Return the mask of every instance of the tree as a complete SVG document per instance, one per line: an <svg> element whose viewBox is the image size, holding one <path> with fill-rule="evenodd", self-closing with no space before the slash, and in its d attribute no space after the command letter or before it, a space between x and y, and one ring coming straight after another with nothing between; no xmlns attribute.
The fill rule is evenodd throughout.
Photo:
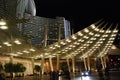
<svg viewBox="0 0 120 80"><path fill-rule="evenodd" d="M18 64L14 64L14 70L15 76L19 76L19 74L18 74L21 70L21 68L22 64L20 63L16 63Z"/></svg>
<svg viewBox="0 0 120 80"><path fill-rule="evenodd" d="M34 70L39 73L41 71L41 67L39 65L35 65Z"/></svg>
<svg viewBox="0 0 120 80"><path fill-rule="evenodd" d="M26 69L26 67L22 65L20 69L20 73L21 71L24 77L24 73Z"/></svg>
<svg viewBox="0 0 120 80"><path fill-rule="evenodd" d="M17 73L19 73L23 72L22 73L23 75L23 73L26 69L27 68L22 65L24 64L19 63L15 64L11 63L7 63L3 66L5 66L5 72L10 73L10 77L12 80L13 76L13 73L16 73L15 75L18 76Z"/></svg>
<svg viewBox="0 0 120 80"><path fill-rule="evenodd" d="M3 69L4 71L2 63L0 63L0 73Z"/></svg>
<svg viewBox="0 0 120 80"><path fill-rule="evenodd" d="M10 76L11 80L12 80L13 76L14 68L14 64L12 63L7 63L3 66L5 67L5 72L10 73Z"/></svg>
<svg viewBox="0 0 120 80"><path fill-rule="evenodd" d="M21 75L17 73L22 73L23 74L26 69L27 68L22 65L24 64L18 63L16 64L14 64L14 71L16 74L16 76L20 76Z"/></svg>

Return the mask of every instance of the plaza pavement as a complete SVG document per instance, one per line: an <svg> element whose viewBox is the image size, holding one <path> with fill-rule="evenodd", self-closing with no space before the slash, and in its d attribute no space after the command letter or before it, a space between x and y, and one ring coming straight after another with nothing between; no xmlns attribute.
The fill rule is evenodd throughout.
<svg viewBox="0 0 120 80"><path fill-rule="evenodd" d="M71 75L71 80L120 80L120 71L110 71L110 78L108 79L105 78L105 76L102 78L99 77L97 72L93 72L90 76L87 76L83 77L85 76L80 76L80 73L74 74L76 75ZM49 77L49 75L44 75L44 77L42 78L39 76L33 76L35 77L31 76L19 77L12 79L15 80L50 80ZM59 80L67 80L69 79L65 79L65 78L61 76L60 78L59 76ZM11 80L7 78L6 80Z"/></svg>

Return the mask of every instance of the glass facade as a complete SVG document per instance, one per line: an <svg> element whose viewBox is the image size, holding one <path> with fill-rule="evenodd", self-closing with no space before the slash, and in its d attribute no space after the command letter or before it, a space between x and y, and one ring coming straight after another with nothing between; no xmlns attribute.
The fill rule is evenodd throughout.
<svg viewBox="0 0 120 80"><path fill-rule="evenodd" d="M71 35L70 30L67 29L70 29L69 21L65 20L65 18L63 17L49 18L34 16L32 16L28 14L27 15L26 13L25 18L29 18L30 19L29 22L28 22L24 24L23 23L22 31L23 35L25 35L29 37L31 37L32 43L32 44L41 46L43 45L45 41L44 41L45 39L48 46L49 45L54 43ZM46 40L45 38L45 36L47 36Z"/></svg>
<svg viewBox="0 0 120 80"><path fill-rule="evenodd" d="M16 0L10 1L12 0L0 0L0 18L8 19L11 18L9 19L13 18L12 19L16 17L15 14L16 16L16 2L17 4Z"/></svg>
<svg viewBox="0 0 120 80"><path fill-rule="evenodd" d="M120 33L118 33L114 42L114 44L120 47Z"/></svg>
<svg viewBox="0 0 120 80"><path fill-rule="evenodd" d="M35 5L34 0L11 0L13 1L9 0L0 0L1 5L0 6L0 11L5 12L2 14L0 13L1 16L6 16L6 15L10 16L7 18L11 19L12 18L17 19L21 19L26 18L24 19L28 19L30 20L26 23L19 23L14 25L17 25L17 29L18 27L20 32L21 30L21 33L25 36L30 38L32 43L32 44L37 45L41 45L41 46L46 42L47 45L53 44L54 43L71 35L70 26L70 22L66 20L65 19L64 17L48 18L35 16L36 14L36 9ZM48 37L45 37L46 36Z"/></svg>

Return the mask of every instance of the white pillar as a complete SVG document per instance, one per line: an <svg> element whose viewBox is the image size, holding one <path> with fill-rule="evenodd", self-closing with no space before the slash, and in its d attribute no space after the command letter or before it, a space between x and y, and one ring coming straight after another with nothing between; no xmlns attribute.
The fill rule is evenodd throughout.
<svg viewBox="0 0 120 80"><path fill-rule="evenodd" d="M70 72L70 68L69 59L70 58L66 57L68 68L69 73Z"/></svg>
<svg viewBox="0 0 120 80"><path fill-rule="evenodd" d="M106 67L106 60L107 59L103 58L104 64L105 69Z"/></svg>
<svg viewBox="0 0 120 80"><path fill-rule="evenodd" d="M34 58L31 58L32 66L32 70L34 75Z"/></svg>
<svg viewBox="0 0 120 80"><path fill-rule="evenodd" d="M13 63L13 56L10 56L10 61L8 62Z"/></svg>
<svg viewBox="0 0 120 80"><path fill-rule="evenodd" d="M44 56L42 56L42 58L40 59L42 59L41 63L42 71L42 76L44 74L44 70L45 68L44 64L45 60L44 62Z"/></svg>
<svg viewBox="0 0 120 80"><path fill-rule="evenodd" d="M85 70L87 70L86 59L84 57L84 64Z"/></svg>
<svg viewBox="0 0 120 80"><path fill-rule="evenodd" d="M53 71L53 69L52 58L51 57L49 58L50 66L51 71Z"/></svg>
<svg viewBox="0 0 120 80"><path fill-rule="evenodd" d="M102 68L105 69L104 62L103 58L101 56L101 60Z"/></svg>
<svg viewBox="0 0 120 80"><path fill-rule="evenodd" d="M57 54L57 71L59 71L59 54Z"/></svg>
<svg viewBox="0 0 120 80"><path fill-rule="evenodd" d="M90 58L88 57L87 59L88 69L90 72Z"/></svg>
<svg viewBox="0 0 120 80"><path fill-rule="evenodd" d="M75 71L75 56L73 54L72 59L72 68L74 74Z"/></svg>

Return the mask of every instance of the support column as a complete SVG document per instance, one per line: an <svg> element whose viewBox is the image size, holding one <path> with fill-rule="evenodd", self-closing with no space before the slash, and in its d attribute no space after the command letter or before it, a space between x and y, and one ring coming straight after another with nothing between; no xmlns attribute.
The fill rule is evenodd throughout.
<svg viewBox="0 0 120 80"><path fill-rule="evenodd" d="M31 58L32 63L33 75L34 73L34 58Z"/></svg>
<svg viewBox="0 0 120 80"><path fill-rule="evenodd" d="M11 54L10 59L10 61L8 62L13 63L13 56Z"/></svg>
<svg viewBox="0 0 120 80"><path fill-rule="evenodd" d="M102 69L105 69L103 58L102 56L101 59Z"/></svg>
<svg viewBox="0 0 120 80"><path fill-rule="evenodd" d="M73 54L72 61L72 68L74 74L75 72L75 56Z"/></svg>
<svg viewBox="0 0 120 80"><path fill-rule="evenodd" d="M87 61L88 67L88 71L90 71L90 58L88 56Z"/></svg>
<svg viewBox="0 0 120 80"><path fill-rule="evenodd" d="M52 58L51 57L49 58L50 66L51 71L53 71L53 69Z"/></svg>
<svg viewBox="0 0 120 80"><path fill-rule="evenodd" d="M42 68L42 76L44 73L44 67L45 69L44 65L45 59L44 61L44 56L42 56L41 66Z"/></svg>
<svg viewBox="0 0 120 80"><path fill-rule="evenodd" d="M59 54L57 54L57 71L59 71Z"/></svg>
<svg viewBox="0 0 120 80"><path fill-rule="evenodd" d="M106 58L105 57L103 58L104 64L105 69L107 67L106 64Z"/></svg>
<svg viewBox="0 0 120 80"><path fill-rule="evenodd" d="M86 71L87 69L86 59L84 57L84 65Z"/></svg>
<svg viewBox="0 0 120 80"><path fill-rule="evenodd" d="M70 71L70 67L69 60L68 56L66 57L68 68L69 73Z"/></svg>

